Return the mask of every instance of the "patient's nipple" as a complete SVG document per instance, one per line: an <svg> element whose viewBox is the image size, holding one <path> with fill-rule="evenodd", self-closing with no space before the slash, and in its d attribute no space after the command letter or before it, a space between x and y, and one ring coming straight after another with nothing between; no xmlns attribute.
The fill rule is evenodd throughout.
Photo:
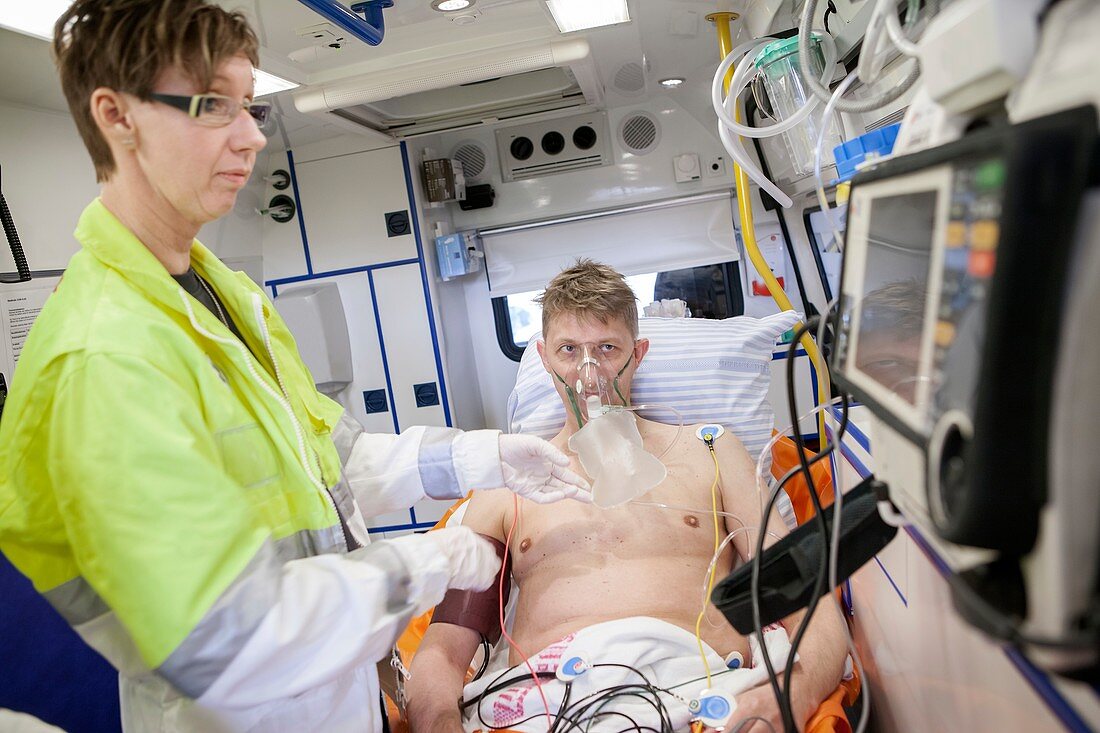
<svg viewBox="0 0 1100 733"><path fill-rule="evenodd" d="M699 519L693 515L685 515L683 519L684 523L688 526L696 529L699 525Z"/></svg>
<svg viewBox="0 0 1100 733"><path fill-rule="evenodd" d="M526 553L530 547L532 543L530 538L524 538L520 544L519 549L521 553Z"/></svg>

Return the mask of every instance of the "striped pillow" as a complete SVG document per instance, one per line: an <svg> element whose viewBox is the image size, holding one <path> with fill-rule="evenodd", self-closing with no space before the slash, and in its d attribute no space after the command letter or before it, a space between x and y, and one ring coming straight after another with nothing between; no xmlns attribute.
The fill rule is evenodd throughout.
<svg viewBox="0 0 1100 733"><path fill-rule="evenodd" d="M771 437L775 417L767 397L770 380L770 364L776 341L799 320L796 313L789 311L763 318L737 317L723 320L640 318L640 336L649 338L652 346L634 377L631 400L635 404L671 405L682 413L686 425L707 422L721 423L740 439L755 461ZM565 422L565 410L535 349L536 336L531 339L521 361L515 386L508 400L508 425L513 433L531 433L548 439L559 433ZM667 410L642 410L639 415L659 422L675 422L675 416Z"/></svg>

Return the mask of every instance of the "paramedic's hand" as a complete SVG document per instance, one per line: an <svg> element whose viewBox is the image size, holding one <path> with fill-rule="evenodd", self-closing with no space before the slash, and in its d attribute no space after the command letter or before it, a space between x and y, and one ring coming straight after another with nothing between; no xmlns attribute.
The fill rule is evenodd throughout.
<svg viewBox="0 0 1100 733"><path fill-rule="evenodd" d="M568 468L570 461L564 453L543 439L529 435L501 434L499 440L500 453L504 482L507 488L522 497L539 504L546 504L569 498L588 503L592 501L586 481Z"/></svg>
<svg viewBox="0 0 1100 733"><path fill-rule="evenodd" d="M479 536L468 527L456 526L438 529L422 535L427 541L434 543L439 554L446 559L450 572L449 588L463 590L484 591L491 587L496 580L501 568L501 562L493 545Z"/></svg>

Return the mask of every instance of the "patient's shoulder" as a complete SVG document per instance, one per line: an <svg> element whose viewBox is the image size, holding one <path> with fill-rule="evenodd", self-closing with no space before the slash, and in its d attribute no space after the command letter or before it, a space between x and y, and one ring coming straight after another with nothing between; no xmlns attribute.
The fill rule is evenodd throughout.
<svg viewBox="0 0 1100 733"><path fill-rule="evenodd" d="M473 492L467 504L461 523L477 532L504 541L504 530L503 525L506 514L511 505L510 501L512 494L508 489L498 489Z"/></svg>
<svg viewBox="0 0 1100 733"><path fill-rule="evenodd" d="M644 438L648 438L656 442L663 440L665 445L670 445L674 440L678 448L706 450L706 445L700 436L700 429L713 423L705 423L685 424L681 428L675 424L667 424L649 420L639 419L639 429ZM745 451L743 444L729 429L725 429L715 442L716 448L734 452L739 454Z"/></svg>

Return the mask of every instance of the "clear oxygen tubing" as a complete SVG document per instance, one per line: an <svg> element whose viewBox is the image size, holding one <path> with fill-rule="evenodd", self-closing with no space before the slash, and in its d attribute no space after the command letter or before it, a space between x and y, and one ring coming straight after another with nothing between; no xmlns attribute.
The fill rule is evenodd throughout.
<svg viewBox="0 0 1100 733"><path fill-rule="evenodd" d="M786 432L774 435L761 451L756 462L755 476L760 512L762 517L765 505L764 498L764 492L770 488L766 479L764 465L773 448L782 438L786 437ZM826 411L841 401L843 397L838 397L826 403L817 406L799 418L799 424L804 420L812 416L817 416L820 423L824 423ZM795 430L799 429L797 424L790 429ZM824 430L821 437L825 435Z"/></svg>
<svg viewBox="0 0 1100 733"><path fill-rule="evenodd" d="M721 141L737 167L746 171L751 178L785 208L793 205L791 199L773 182L767 177L751 158L740 139L729 131L723 120L719 117L718 132ZM754 40L741 46L727 54L726 59L739 59L747 53L754 53L771 41ZM731 76L729 67L722 77L716 73L715 78L720 80L718 84L726 84L728 89L728 82ZM740 116L736 106L736 98L733 99L735 120ZM724 109L721 102L715 108L716 113Z"/></svg>
<svg viewBox="0 0 1100 733"><path fill-rule="evenodd" d="M759 248L755 235L751 199L749 193L749 181L745 169L735 160L734 166L736 193L742 236L746 251L755 268L768 287L769 291L781 310L794 310L793 306L774 275ZM818 393L824 400L829 393L825 388L825 365L820 352L809 334L803 334L800 342L814 365L817 376L819 388ZM714 16L719 42L720 51L723 60L733 52L730 22L733 17L733 13L718 13ZM824 437L824 417L819 415L819 445ZM735 115L739 116L741 112L735 108ZM783 196L789 201L789 197Z"/></svg>
<svg viewBox="0 0 1100 733"><path fill-rule="evenodd" d="M730 532L722 541L713 555L708 567L706 577L713 573L716 565L721 555L732 540L742 533L750 532L759 532L760 527L751 527L745 526L742 522L742 526ZM702 606L705 607L709 600L709 592L705 582L703 588ZM768 535L777 540L782 539L782 536L774 532L769 531ZM744 559L747 561L751 559L751 546L750 544L749 555ZM708 620L713 629L719 627Z"/></svg>
<svg viewBox="0 0 1100 733"><path fill-rule="evenodd" d="M735 100L748 85L756 74L755 61L761 50L772 43L773 39L765 38L744 44L726 56L719 65L712 81L711 94L712 104L719 118L731 132L743 137L767 138L789 131L807 119L820 102L816 97L812 97L794 114L772 125L764 127L753 127L741 123L734 117ZM837 51L835 42L830 35L822 33L817 35L824 49L824 65L820 82L827 83L832 77L837 58ZM737 67L725 94L723 89L726 73L736 63ZM741 59L738 52L747 47L752 48L748 53L741 52Z"/></svg>
<svg viewBox="0 0 1100 733"><path fill-rule="evenodd" d="M691 512L694 513L710 513L711 510L672 505L659 502L645 501L639 501L635 499L627 503L639 506L647 506L670 510ZM733 519L744 528L745 525L743 520L734 514L720 510L716 513L720 516Z"/></svg>
<svg viewBox="0 0 1100 733"><path fill-rule="evenodd" d="M819 2L819 0L806 0L798 29L799 65L804 84L819 100L826 101L830 98L830 92L811 72L809 65L809 35ZM915 59L912 68L902 82L877 97L864 100L844 100L838 103L837 111L849 113L862 113L877 109L897 99L911 87L920 75L920 65ZM937 0L931 0L934 4Z"/></svg>
<svg viewBox="0 0 1100 733"><path fill-rule="evenodd" d="M871 84L877 79L892 51L891 45L885 29L885 22L887 17L896 13L897 0L874 0L871 14L865 31L857 66L858 78L866 84Z"/></svg>
<svg viewBox="0 0 1100 733"><path fill-rule="evenodd" d="M767 177L755 163L743 145L740 136L759 138L771 137L788 131L805 121L819 104L819 100L813 96L794 114L776 124L760 128L747 126L740 123L737 99L755 75L755 57L774 39L764 38L743 44L726 55L716 71L712 83L712 105L719 120L718 130L720 138L733 159L748 173L750 177L786 209L793 205L789 196ZM821 39L825 49L825 65L822 77L824 83L831 77L836 60L836 48L831 36L824 34ZM736 62L736 71L726 85L731 69Z"/></svg>
<svg viewBox="0 0 1100 733"><path fill-rule="evenodd" d="M842 237L835 221L825 193L824 181L822 177L822 163L824 143L827 126L823 124L817 138L815 147L814 172L817 185L816 192L819 205L829 224L833 240L826 248L828 252L834 245L839 252L842 248ZM823 119L827 119L835 108L837 102L858 76L858 71L852 71L838 86L830 98L823 113ZM817 343L821 343L820 335Z"/></svg>
<svg viewBox="0 0 1100 733"><path fill-rule="evenodd" d="M677 418L677 430L671 442L656 458L661 461L678 442L681 436L684 424L683 414L678 410L670 405L652 404L645 404L636 406L632 405L621 408L628 410L637 412L643 410L651 410L662 409L667 410L675 414Z"/></svg>
<svg viewBox="0 0 1100 733"><path fill-rule="evenodd" d="M896 49L904 55L914 58L918 56L919 52L917 45L906 36L906 30L912 27L915 21L919 4L919 0L909 0L906 22L906 29L901 28L896 13L887 13L885 21L885 30Z"/></svg>

